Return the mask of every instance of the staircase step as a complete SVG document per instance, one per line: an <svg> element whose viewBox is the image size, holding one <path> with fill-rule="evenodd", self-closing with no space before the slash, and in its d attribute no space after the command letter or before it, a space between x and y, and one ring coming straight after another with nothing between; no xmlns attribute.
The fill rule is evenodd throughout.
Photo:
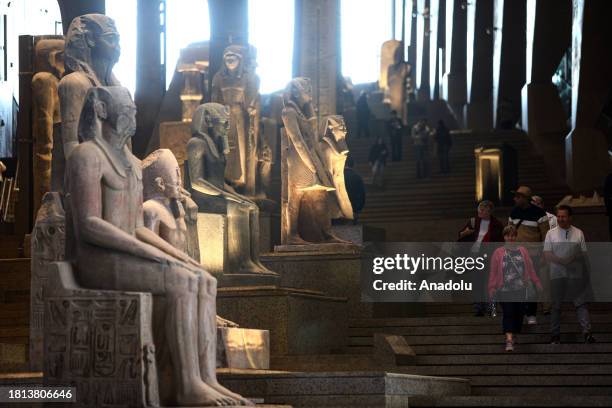
<svg viewBox="0 0 612 408"><path fill-rule="evenodd" d="M548 390L545 395L537 396L524 396L520 395L500 396L456 396L434 397L417 396L410 398L410 407L520 407L608 407L612 405L612 398L608 396L589 396L551 395Z"/></svg>

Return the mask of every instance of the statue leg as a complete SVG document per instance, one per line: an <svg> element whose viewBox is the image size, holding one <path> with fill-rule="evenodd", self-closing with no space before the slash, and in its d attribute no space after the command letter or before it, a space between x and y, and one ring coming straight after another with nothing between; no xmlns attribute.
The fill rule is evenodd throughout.
<svg viewBox="0 0 612 408"><path fill-rule="evenodd" d="M260 273L261 271L258 265L253 262L251 254L251 240L252 234L250 229L249 212L249 208L250 204L246 202L238 203L229 200L228 205L228 244L230 257L237 269L237 272L244 273Z"/></svg>
<svg viewBox="0 0 612 408"><path fill-rule="evenodd" d="M303 197L304 193L293 186L289 186L287 205L288 219L288 224L287 245L302 245L309 243L300 237L298 224L299 222L299 215L302 197Z"/></svg>
<svg viewBox="0 0 612 408"><path fill-rule="evenodd" d="M198 333L199 292L199 278L196 269L178 261L167 264L149 262L139 258L127 255L110 257L107 251L96 252L88 257L84 265L77 264L78 275L84 287L102 289L150 292L155 295L163 295L165 299L165 316L163 325L165 341L169 351L173 369L173 377L176 388L173 396L178 406L225 406L238 404L238 400L218 391L202 379L199 365L198 344L201 335L216 338L216 328L205 327L206 333ZM214 308L206 311L211 314L214 322L215 310L214 302L205 306ZM96 268L92 267L91 259L95 259Z"/></svg>
<svg viewBox="0 0 612 408"><path fill-rule="evenodd" d="M217 283L216 279L204 271L199 275L197 300L198 306L197 320L196 324L198 329L198 352L199 368L201 377L204 382L219 393L228 397L235 401L235 405L254 405L248 400L237 394L232 392L218 383L216 375L216 342L217 330L216 303Z"/></svg>
<svg viewBox="0 0 612 408"><path fill-rule="evenodd" d="M261 273L266 273L275 274L271 271L262 264L259 259L260 250L259 241L260 234L259 231L259 209L256 204L252 203L249 207L249 211L248 215L249 219L250 233L249 239L250 243L250 253L252 262L259 268L261 269Z"/></svg>

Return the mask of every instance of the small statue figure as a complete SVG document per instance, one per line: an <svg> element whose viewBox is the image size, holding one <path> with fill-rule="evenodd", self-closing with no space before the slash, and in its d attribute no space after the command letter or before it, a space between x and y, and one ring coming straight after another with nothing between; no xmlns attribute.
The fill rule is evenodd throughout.
<svg viewBox="0 0 612 408"><path fill-rule="evenodd" d="M64 39L48 39L44 38L36 42L35 49L35 74L32 79L32 114L33 164L33 187L34 219L45 193L51 190L51 172L52 152L55 139L59 140L61 118L58 91L58 84L64 72L63 54L64 50Z"/></svg>
<svg viewBox="0 0 612 408"><path fill-rule="evenodd" d="M197 215L197 206L189 196L187 191L183 191L178 163L175 157L169 149L158 149L146 157L142 162L143 182L143 211L144 225L174 247L187 254L193 259L199 261L189 253L189 228L188 224L194 217L187 214L184 205L187 201L190 210L194 205ZM228 327L239 327L235 323L217 316L217 326Z"/></svg>
<svg viewBox="0 0 612 408"><path fill-rule="evenodd" d="M348 243L334 236L331 232L331 212L328 205L329 197L328 192L335 191L329 175L317 153L318 143L316 124L316 119L312 105L312 89L310 79L300 77L292 80L286 88L284 99L285 106L282 112L282 118L284 126L287 172L282 174L284 186L282 212L282 230L281 239L283 245L304 245L312 242L329 243Z"/></svg>
<svg viewBox="0 0 612 408"><path fill-rule="evenodd" d="M118 60L120 55L119 36L113 19L101 14L87 14L73 19L68 29L65 44L65 63L66 73L60 81L58 90L60 102L61 120L61 142L56 143L54 147L52 167L53 179L52 191L63 191L64 173L65 162L73 150L79 143L78 132L79 120L86 94L91 87L98 86L116 86L120 84L111 71Z"/></svg>
<svg viewBox="0 0 612 408"><path fill-rule="evenodd" d="M120 87L93 87L87 93L79 123L79 138L84 142L74 147L66 165L66 259L72 262L77 280L83 287L92 289L149 292L164 299L165 305L162 333L154 331L154 338L165 338L172 362L174 390L173 401L163 401L183 406L250 405L250 402L221 386L216 380L216 280L187 255L174 247L144 226L142 199L143 192L141 163L129 150L127 145L136 128L136 108L127 89Z"/></svg>
<svg viewBox="0 0 612 408"><path fill-rule="evenodd" d="M224 67L214 75L212 83L212 94L211 101L230 106L230 126L228 134L228 151L226 151L227 163L225 176L229 183L241 193L249 197L254 197L256 193L256 179L258 159L258 149L260 110L259 80L255 72L254 55L250 55L255 49L248 50L246 46L231 45L225 49L223 56Z"/></svg>
<svg viewBox="0 0 612 408"><path fill-rule="evenodd" d="M347 219L353 219L353 212L352 207L345 184L344 172L345 164L349 151L346 142L346 138L347 128L343 116L339 115L331 115L323 119L318 146L318 151L327 171L331 178L335 190L330 203L331 218L334 219L342 218Z"/></svg>
<svg viewBox="0 0 612 408"><path fill-rule="evenodd" d="M393 64L388 66L387 77L387 87L385 91L384 102L389 105L390 110L395 110L396 111L404 126L407 126L408 122L406 102L407 101L406 94L407 96L406 88L411 68L410 64L404 62L404 58L403 47L398 47L395 51Z"/></svg>
<svg viewBox="0 0 612 408"><path fill-rule="evenodd" d="M225 181L225 158L222 153L223 144L229 127L227 108L217 103L205 103L199 107L194 114L192 121L192 128L193 136L187 145L188 161L189 190L193 199L197 204L200 212L222 214L227 215L228 245L228 272L239 274L253 274L263 277L276 278L278 275L264 267L259 261L259 209L254 202L239 194L229 185Z"/></svg>

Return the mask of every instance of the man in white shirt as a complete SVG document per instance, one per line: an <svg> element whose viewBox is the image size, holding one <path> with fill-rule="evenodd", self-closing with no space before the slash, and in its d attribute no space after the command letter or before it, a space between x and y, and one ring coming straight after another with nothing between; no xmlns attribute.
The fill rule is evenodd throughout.
<svg viewBox="0 0 612 408"><path fill-rule="evenodd" d="M552 305L551 316L551 344L560 344L560 321L561 305L564 300L572 301L576 309L578 320L582 328L585 343L594 343L595 340L591 333L591 327L587 301L589 290L588 268L586 254L587 249L583 232L572 225L572 207L565 205L560 205L557 209L557 218L558 226L548 231L544 243L544 257L550 265L550 281Z"/></svg>

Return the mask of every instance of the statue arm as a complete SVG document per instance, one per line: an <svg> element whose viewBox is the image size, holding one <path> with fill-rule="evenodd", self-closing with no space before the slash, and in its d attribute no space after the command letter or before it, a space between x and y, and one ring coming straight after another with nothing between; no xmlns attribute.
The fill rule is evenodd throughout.
<svg viewBox="0 0 612 408"><path fill-rule="evenodd" d="M146 244L107 221L103 219L102 212L103 207L102 184L102 172L100 159L94 147L86 146L79 146L68 161L68 184L69 198L73 213L75 228L78 232L78 238L83 242L117 252L127 253L139 257L161 263L166 257L162 252L152 246Z"/></svg>
<svg viewBox="0 0 612 408"><path fill-rule="evenodd" d="M62 118L61 133L61 139L63 144L64 154L66 160L79 143L78 136L78 127L81 112L87 92L91 86L86 78L81 75L70 74L62 79L59 84L58 91L60 102L60 109Z"/></svg>
<svg viewBox="0 0 612 408"><path fill-rule="evenodd" d="M207 195L216 196L221 195L222 191L205 179L205 170L204 165L205 155L202 141L192 137L187 146L188 162L188 169L191 182L191 187L195 190Z"/></svg>
<svg viewBox="0 0 612 408"><path fill-rule="evenodd" d="M191 258L185 253L179 250L163 239L149 228L141 227L136 229L136 235L137 239L158 249L176 259L191 265L198 267L201 267L196 261Z"/></svg>
<svg viewBox="0 0 612 408"><path fill-rule="evenodd" d="M283 121L287 135L304 164L308 167L311 172L315 173L316 169L310 155L310 152L304 140L298 125L296 114L293 110L284 109L282 115Z"/></svg>

